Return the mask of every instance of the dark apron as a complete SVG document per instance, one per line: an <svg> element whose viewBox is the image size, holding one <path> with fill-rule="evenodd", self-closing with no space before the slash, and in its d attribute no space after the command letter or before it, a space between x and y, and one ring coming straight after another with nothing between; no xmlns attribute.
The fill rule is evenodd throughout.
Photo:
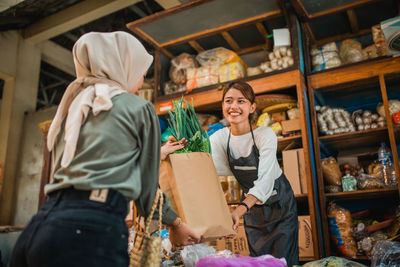
<svg viewBox="0 0 400 267"><path fill-rule="evenodd" d="M292 266L298 263L298 229L297 206L292 189L286 177L283 173L280 177L275 180L272 194L265 204L261 205L254 205L244 216L244 224L250 252L251 256L258 256L266 254L270 254L278 258L284 257L286 259L288 266ZM253 141L252 151L248 157L242 157L235 159L231 156L229 144L231 133L229 134L227 148L227 154L230 168L245 194L254 186L254 182L258 177L259 151L255 143L254 138L253 131L251 130ZM243 194L242 200L245 198Z"/></svg>

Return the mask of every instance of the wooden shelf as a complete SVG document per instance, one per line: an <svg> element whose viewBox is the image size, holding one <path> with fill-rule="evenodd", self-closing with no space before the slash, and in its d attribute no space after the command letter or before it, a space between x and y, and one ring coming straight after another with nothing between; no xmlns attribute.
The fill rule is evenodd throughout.
<svg viewBox="0 0 400 267"><path fill-rule="evenodd" d="M295 142L295 143L300 145L302 140L301 141L302 136L300 135L296 135L294 136L284 137L278 138L278 145L277 152L280 152L290 144L290 143Z"/></svg>
<svg viewBox="0 0 400 267"><path fill-rule="evenodd" d="M338 151L351 149L355 148L366 147L378 146L383 141L388 142L388 135L387 128L385 127L383 128L379 128L360 131L350 132L345 133L319 137L319 141L329 150Z"/></svg>
<svg viewBox="0 0 400 267"><path fill-rule="evenodd" d="M343 66L343 67L325 71L321 73L317 73L309 75L308 79L310 87L314 90L318 90L322 88L325 88L353 82L361 82L378 76L381 74L386 74L400 72L400 57L392 57L379 60L368 62L361 62L358 64Z"/></svg>
<svg viewBox="0 0 400 267"><path fill-rule="evenodd" d="M326 198L335 199L347 199L351 200L358 199L367 199L386 196L396 196L398 195L398 191L397 187L392 187L394 188L375 189L367 190L360 190L347 192L331 193L327 193L325 194Z"/></svg>
<svg viewBox="0 0 400 267"><path fill-rule="evenodd" d="M172 107L172 101L180 100L182 96L188 101L193 103L197 111L202 111L205 107L216 106L216 104L219 110L222 97L222 84L217 84L215 85L198 89L186 95L182 94L169 96L171 98L162 98L162 100L156 100L154 104L157 114L166 114ZM300 71L296 69L292 70L287 70L283 72L254 79L249 78L247 81L252 87L255 93L258 94L276 91L296 86L297 80L293 78L300 76ZM253 77L259 77L258 75Z"/></svg>

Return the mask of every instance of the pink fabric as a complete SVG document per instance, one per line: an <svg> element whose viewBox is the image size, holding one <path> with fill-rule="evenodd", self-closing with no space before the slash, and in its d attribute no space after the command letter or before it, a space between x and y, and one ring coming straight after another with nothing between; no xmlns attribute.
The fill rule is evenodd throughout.
<svg viewBox="0 0 400 267"><path fill-rule="evenodd" d="M196 263L195 267L207 267L211 266L216 267L286 267L287 265L285 259L278 259L273 257L269 255L265 255L257 257L253 257L243 256L238 255L235 257L229 257L229 258L217 256L209 256L201 259Z"/></svg>

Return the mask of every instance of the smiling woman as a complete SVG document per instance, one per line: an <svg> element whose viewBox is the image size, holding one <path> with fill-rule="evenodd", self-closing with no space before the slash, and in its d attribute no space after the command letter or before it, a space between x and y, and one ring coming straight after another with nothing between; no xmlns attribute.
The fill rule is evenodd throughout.
<svg viewBox="0 0 400 267"><path fill-rule="evenodd" d="M279 166L276 156L277 144L277 138L274 132L268 127L256 127L253 120L256 108L254 91L250 85L244 82L235 82L227 85L224 89L222 103L223 114L231 126L220 130L210 137L213 160L219 176L235 176L244 192L240 205L232 212L233 228L237 228L239 224L239 218L244 216L244 223L251 256L258 256L266 254L271 254L278 258L284 257L290 267L298 262L298 232L297 209L292 188Z"/></svg>

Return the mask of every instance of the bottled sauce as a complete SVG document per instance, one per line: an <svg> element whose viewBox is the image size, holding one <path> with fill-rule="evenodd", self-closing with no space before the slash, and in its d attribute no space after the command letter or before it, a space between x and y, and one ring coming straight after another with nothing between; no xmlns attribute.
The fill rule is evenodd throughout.
<svg viewBox="0 0 400 267"><path fill-rule="evenodd" d="M383 182L387 185L396 185L397 181L395 171L392 162L390 149L386 146L385 142L382 142L380 147L378 150L378 159L381 166Z"/></svg>

